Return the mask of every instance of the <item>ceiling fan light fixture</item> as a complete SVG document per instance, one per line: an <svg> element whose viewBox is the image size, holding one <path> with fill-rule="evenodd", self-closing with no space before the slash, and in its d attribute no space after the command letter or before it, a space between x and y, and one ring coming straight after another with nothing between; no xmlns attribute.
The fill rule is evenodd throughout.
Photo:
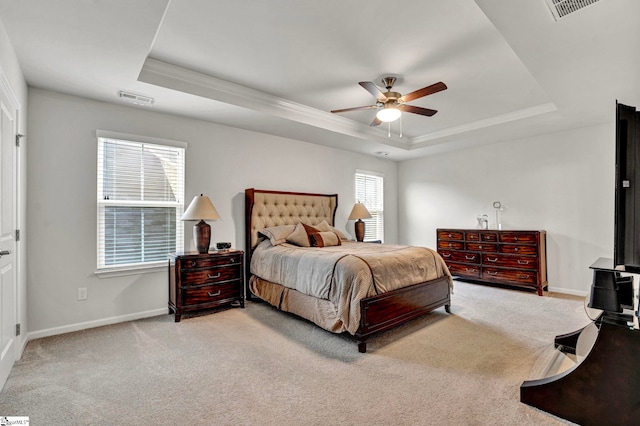
<svg viewBox="0 0 640 426"><path fill-rule="evenodd" d="M380 121L385 122L391 122L396 120L400 118L401 114L400 110L393 106L386 106L377 112L376 116Z"/></svg>

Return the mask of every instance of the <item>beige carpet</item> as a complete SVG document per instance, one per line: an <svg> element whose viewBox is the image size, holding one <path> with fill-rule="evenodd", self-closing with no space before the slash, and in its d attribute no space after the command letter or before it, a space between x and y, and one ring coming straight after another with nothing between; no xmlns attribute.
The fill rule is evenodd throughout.
<svg viewBox="0 0 640 426"><path fill-rule="evenodd" d="M383 425L554 425L567 423L519 402L519 386L540 362L540 356L548 352L556 335L573 331L588 323L581 299L551 295L540 297L533 293L456 282L451 316L441 309L398 329L379 335L370 341L367 354L359 354L355 342L349 335L335 335L264 304L248 303L246 309L229 309L210 315L187 318L176 324L170 315L30 341L21 360L15 366L0 396L0 416L29 416L32 425L160 425L343 425L360 424Z"/></svg>

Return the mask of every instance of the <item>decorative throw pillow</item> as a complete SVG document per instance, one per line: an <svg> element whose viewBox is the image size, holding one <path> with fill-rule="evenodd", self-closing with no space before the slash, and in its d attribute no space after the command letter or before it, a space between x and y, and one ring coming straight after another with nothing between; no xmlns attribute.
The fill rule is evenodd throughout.
<svg viewBox="0 0 640 426"><path fill-rule="evenodd" d="M337 246L342 245L339 236L335 232L329 231L318 232L309 234L309 236L311 247L322 247Z"/></svg>
<svg viewBox="0 0 640 426"><path fill-rule="evenodd" d="M286 242L286 238L294 231L296 225L281 225L279 226L271 227L263 229L259 233L270 239L272 245L275 246Z"/></svg>
<svg viewBox="0 0 640 426"><path fill-rule="evenodd" d="M292 244L297 245L303 247L311 247L310 241L309 234L321 232L319 230L311 226L300 223L298 223L295 227L293 231L290 235L286 237L286 241Z"/></svg>
<svg viewBox="0 0 640 426"><path fill-rule="evenodd" d="M327 220L324 220L315 226L321 231L326 232L333 232L343 241L348 241L351 239L338 229L332 226L325 221Z"/></svg>

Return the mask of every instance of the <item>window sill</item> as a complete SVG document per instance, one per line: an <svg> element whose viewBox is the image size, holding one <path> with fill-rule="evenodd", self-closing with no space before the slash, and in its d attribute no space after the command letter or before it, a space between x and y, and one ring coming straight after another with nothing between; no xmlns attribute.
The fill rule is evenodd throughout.
<svg viewBox="0 0 640 426"><path fill-rule="evenodd" d="M96 270L94 274L99 278L107 278L123 276L144 274L149 273L154 273L168 270L166 262L161 264L155 264L142 266L115 268Z"/></svg>

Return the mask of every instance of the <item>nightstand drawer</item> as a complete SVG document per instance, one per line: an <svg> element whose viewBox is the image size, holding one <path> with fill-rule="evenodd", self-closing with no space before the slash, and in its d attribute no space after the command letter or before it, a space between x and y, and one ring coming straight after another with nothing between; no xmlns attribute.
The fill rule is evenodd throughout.
<svg viewBox="0 0 640 426"><path fill-rule="evenodd" d="M242 256L240 255L222 256L218 255L213 257L194 259L186 259L182 262L181 269L183 271L193 269L209 268L217 266L238 265L242 264Z"/></svg>
<svg viewBox="0 0 640 426"><path fill-rule="evenodd" d="M195 305L215 302L231 298L238 298L240 295L240 286L236 283L230 283L187 288L183 291L184 303L186 305Z"/></svg>
<svg viewBox="0 0 640 426"><path fill-rule="evenodd" d="M235 266L229 266L198 270L181 270L181 285L184 287L201 285L207 283L213 283L231 280L241 278L242 270L240 263Z"/></svg>

